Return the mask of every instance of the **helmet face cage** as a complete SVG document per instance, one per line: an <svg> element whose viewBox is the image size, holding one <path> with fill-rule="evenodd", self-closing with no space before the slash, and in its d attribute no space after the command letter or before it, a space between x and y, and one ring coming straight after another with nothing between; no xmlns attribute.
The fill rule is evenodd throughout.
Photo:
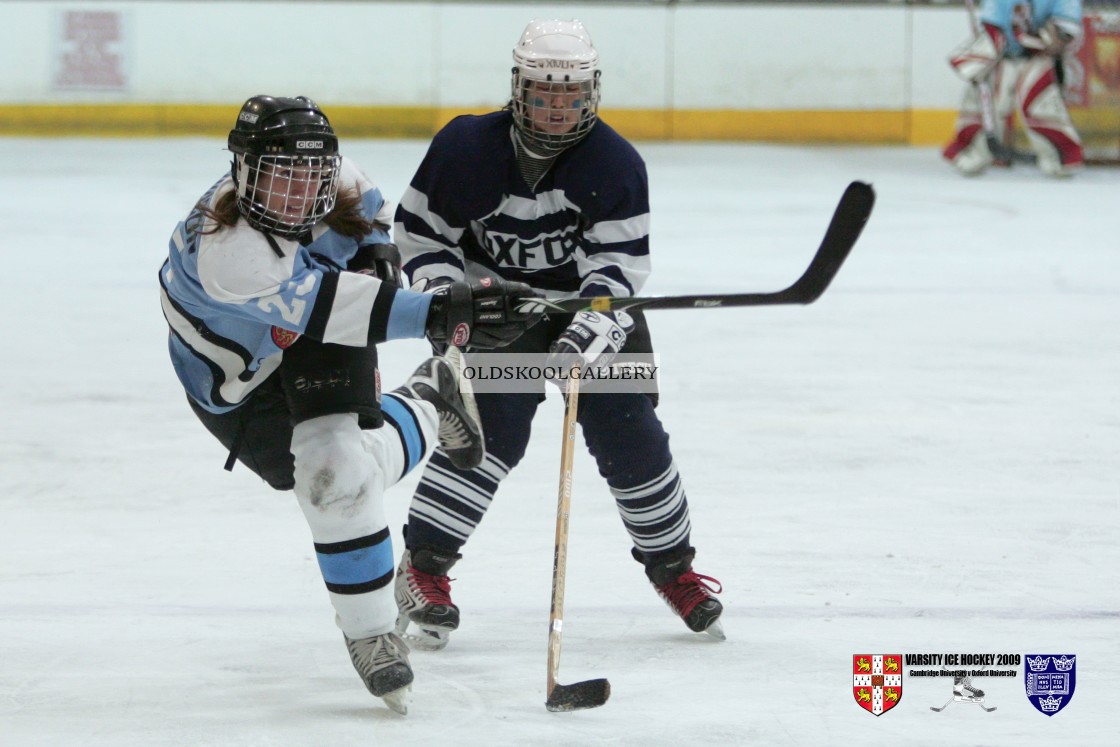
<svg viewBox="0 0 1120 747"><path fill-rule="evenodd" d="M528 24L513 51L514 64L511 85L511 106L514 124L524 144L544 154L557 152L573 145L585 138L596 122L600 94L598 54L586 29L579 20L534 20Z"/></svg>
<svg viewBox="0 0 1120 747"><path fill-rule="evenodd" d="M334 207L337 197L340 156L260 155L236 154L235 159L238 209L247 221L256 228L284 237L293 238L302 234L324 219Z"/></svg>
<svg viewBox="0 0 1120 747"><path fill-rule="evenodd" d="M596 120L600 94L598 70L594 71L591 77L573 81L570 75L548 74L542 76L529 74L516 66L513 70L511 98L515 125L526 144L547 152L562 150L582 140L590 131Z"/></svg>

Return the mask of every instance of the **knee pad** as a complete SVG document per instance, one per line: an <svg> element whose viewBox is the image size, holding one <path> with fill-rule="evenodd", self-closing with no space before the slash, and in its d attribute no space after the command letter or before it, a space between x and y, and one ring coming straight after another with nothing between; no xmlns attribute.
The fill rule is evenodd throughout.
<svg viewBox="0 0 1120 747"><path fill-rule="evenodd" d="M295 463L294 473L295 493L301 501L320 511L353 513L368 499L373 488L375 465L373 460L363 447L361 430L354 414L335 414L305 420L294 427L291 448Z"/></svg>

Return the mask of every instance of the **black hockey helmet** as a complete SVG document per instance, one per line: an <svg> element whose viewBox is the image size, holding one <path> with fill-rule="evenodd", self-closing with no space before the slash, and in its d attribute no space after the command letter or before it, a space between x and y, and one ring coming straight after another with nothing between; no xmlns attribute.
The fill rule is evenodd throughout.
<svg viewBox="0 0 1120 747"><path fill-rule="evenodd" d="M338 153L338 140L327 117L311 99L301 96L292 98L258 95L247 100L240 110L237 121L228 138L228 149L234 153L254 155L278 154L287 155L334 155Z"/></svg>
<svg viewBox="0 0 1120 747"><path fill-rule="evenodd" d="M333 208L337 197L339 161L337 137L326 116L310 98L300 96L292 98L258 95L247 100L241 108L235 125L228 138L228 149L235 155L230 169L237 189L239 210L252 226L287 238L298 236L323 219Z"/></svg>

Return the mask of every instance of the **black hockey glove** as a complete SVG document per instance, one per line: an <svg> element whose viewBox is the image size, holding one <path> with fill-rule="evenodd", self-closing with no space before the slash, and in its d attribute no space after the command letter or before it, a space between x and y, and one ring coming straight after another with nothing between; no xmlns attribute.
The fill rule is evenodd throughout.
<svg viewBox="0 0 1120 747"><path fill-rule="evenodd" d="M483 350L504 347L516 339L541 318L543 309L520 308L519 299L531 298L538 295L525 283L503 281L495 277L487 277L470 284L461 280L434 288L425 332L433 345L448 344L465 349ZM439 280L431 282L430 287L437 286Z"/></svg>
<svg viewBox="0 0 1120 747"><path fill-rule="evenodd" d="M380 243L378 244L364 244L359 247L354 257L348 264L347 269L356 272L373 275L383 281L398 287L403 287L401 269L401 257L398 247L392 243Z"/></svg>
<svg viewBox="0 0 1120 747"><path fill-rule="evenodd" d="M570 324L550 346L550 356L545 365L552 367L569 368L574 365L605 367L626 344L628 333L635 328L634 318L624 311L610 312L585 312L576 313Z"/></svg>

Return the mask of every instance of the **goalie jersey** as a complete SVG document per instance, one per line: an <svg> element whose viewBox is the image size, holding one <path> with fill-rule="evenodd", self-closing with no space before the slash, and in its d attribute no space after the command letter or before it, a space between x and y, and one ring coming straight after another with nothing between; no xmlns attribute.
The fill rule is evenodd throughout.
<svg viewBox="0 0 1120 747"><path fill-rule="evenodd" d="M650 272L648 181L644 162L632 146L600 119L582 142L562 152L534 186L527 184L518 167L511 112L504 110L480 116L461 116L451 121L434 138L425 157L397 208L394 236L403 256L404 268L414 284L445 276L455 280L482 274L496 274L508 280L524 282L549 297L580 296L635 296Z"/></svg>
<svg viewBox="0 0 1120 747"><path fill-rule="evenodd" d="M369 275L343 271L362 245L389 242L387 231L377 226L360 241L338 233L321 222L299 241L263 234L243 220L214 233L200 232L201 214L196 206L171 234L169 256L159 271L163 311L169 325L168 347L177 376L191 398L211 413L232 411L280 366L284 350L304 335L323 342L362 347L389 339L422 336L430 298L396 288ZM341 185L358 189L363 216L386 227L392 215L379 190L349 159L342 158ZM235 187L228 173L205 194L201 202L210 206Z"/></svg>
<svg viewBox="0 0 1120 747"><path fill-rule="evenodd" d="M1028 53L1019 40L1023 34L1036 34L1047 21L1053 20L1062 23L1072 34L1077 35L1082 19L1082 0L1033 0L1026 2L1019 0L983 0L979 5L980 22L996 27L1002 31L1007 44L1006 53L1008 57L1018 57Z"/></svg>

